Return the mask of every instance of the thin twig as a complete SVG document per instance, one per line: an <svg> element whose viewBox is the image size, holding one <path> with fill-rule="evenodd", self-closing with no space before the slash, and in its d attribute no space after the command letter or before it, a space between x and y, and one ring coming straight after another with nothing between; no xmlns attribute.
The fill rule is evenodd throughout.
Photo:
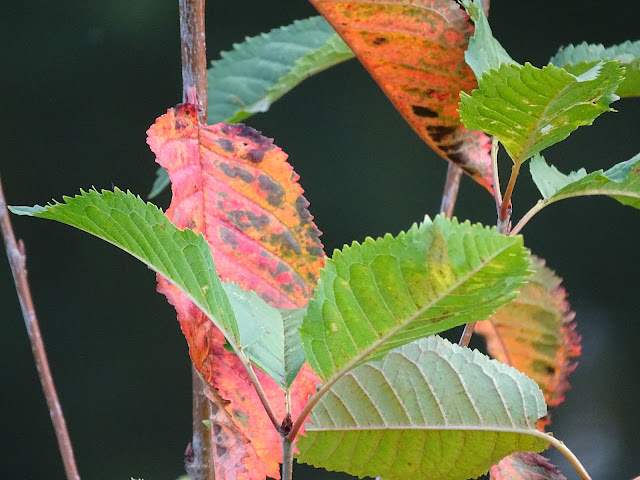
<svg viewBox="0 0 640 480"><path fill-rule="evenodd" d="M499 212L498 219L498 228L499 232L505 235L509 235L511 228L511 214L512 204L511 199L520 170L521 162L515 162L512 167L512 170L508 185L505 192Z"/></svg>
<svg viewBox="0 0 640 480"><path fill-rule="evenodd" d="M54 428L66 475L67 480L80 480L65 420L56 391L46 354L27 278L26 257L23 241L16 241L3 193L2 184L0 179L0 226L22 311L36 366Z"/></svg>
<svg viewBox="0 0 640 480"><path fill-rule="evenodd" d="M179 0L180 28L182 59L183 101L194 103L198 108L198 117L200 122L206 124L207 116L206 50L204 20L205 0ZM209 401L204 395L202 381L192 365L192 417L193 433L192 442L185 462L191 470L190 474L191 480L215 480L215 466L211 430L203 421L210 420L211 408Z"/></svg>
<svg viewBox="0 0 640 480"><path fill-rule="evenodd" d="M468 347L471 338L473 334L475 328L476 322L470 322L465 325L463 332L459 341L459 345L463 347Z"/></svg>
<svg viewBox="0 0 640 480"><path fill-rule="evenodd" d="M497 137L493 137L492 141L491 156L492 163L491 163L494 194L496 205L498 212L502 203L502 197L499 176L498 163L498 159L499 141Z"/></svg>
<svg viewBox="0 0 640 480"><path fill-rule="evenodd" d="M254 370L245 354L237 348L233 348L245 369L253 386L273 425L277 431L280 427L280 422L277 417L274 410L271 405L262 386L257 377ZM229 343L233 346L230 340Z"/></svg>
<svg viewBox="0 0 640 480"><path fill-rule="evenodd" d="M515 227L512 228L510 235L517 235L528 222L536 214L546 206L550 203L545 199L543 200L539 200L520 220Z"/></svg>
<svg viewBox="0 0 640 480"><path fill-rule="evenodd" d="M202 124L207 122L207 83L206 70L207 66L206 55L205 28L205 0L179 0L181 45L182 57L183 101L193 101L191 94L195 91L197 105L200 109L199 119Z"/></svg>
<svg viewBox="0 0 640 480"><path fill-rule="evenodd" d="M541 438L549 443L562 453L571 464L579 475L582 480L591 480L591 477L579 460L565 444L550 434L537 431L530 433L537 437Z"/></svg>
<svg viewBox="0 0 640 480"><path fill-rule="evenodd" d="M440 211L445 214L446 218L452 218L453 213L458 193L462 173L462 169L450 162L448 166L444 189L442 197Z"/></svg>

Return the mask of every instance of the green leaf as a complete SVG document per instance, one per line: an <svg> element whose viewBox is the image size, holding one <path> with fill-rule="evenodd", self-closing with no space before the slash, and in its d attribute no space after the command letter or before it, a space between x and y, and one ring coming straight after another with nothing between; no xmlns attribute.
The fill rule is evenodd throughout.
<svg viewBox="0 0 640 480"><path fill-rule="evenodd" d="M272 103L310 76L355 56L322 17L311 17L257 36L248 38L240 44L234 44L233 51L221 52L221 59L212 62L212 67L207 71L209 112L208 117L209 124L222 122L235 123L243 120L255 113L267 111Z"/></svg>
<svg viewBox="0 0 640 480"><path fill-rule="evenodd" d="M534 382L518 371L474 351L454 345L438 337L429 337L393 350L382 361L363 364L335 383L313 408L305 433L298 443L299 461L330 470L337 470L360 476L380 476L390 480L465 479L478 477L505 456L517 451L542 451L547 445L543 435L535 429L536 421L546 413L546 406L540 390Z"/></svg>
<svg viewBox="0 0 640 480"><path fill-rule="evenodd" d="M623 204L640 210L640 153L628 160L620 163L605 171L601 170L588 174L583 168L577 172L572 172L568 175L563 174L554 166L549 166L541 155L532 159L530 166L530 171L534 181L544 198L537 205L538 211L546 206L563 199L581 196L604 195L613 198Z"/></svg>
<svg viewBox="0 0 640 480"><path fill-rule="evenodd" d="M298 330L305 309L278 309L270 305L260 298L255 292L244 290L238 285L233 283L224 283L223 285L237 320L240 338L240 347L252 363L269 375L284 390L288 389L305 361L304 352Z"/></svg>
<svg viewBox="0 0 640 480"><path fill-rule="evenodd" d="M623 78L623 70L617 62L601 62L578 77L550 64L540 70L528 63L523 66L505 65L482 76L479 82L479 88L469 95L461 91L460 113L462 121L467 128L479 130L498 137L515 163L520 164L543 149L561 141L580 126L592 124L593 120L603 112L611 111L609 104L619 98L613 93Z"/></svg>
<svg viewBox="0 0 640 480"><path fill-rule="evenodd" d="M465 54L465 59L467 63L472 69L477 78L480 79L483 73L488 72L492 69L497 69L503 64L513 64L518 65L510 56L502 46L493 36L489 23L485 14L481 0L462 0L461 3L472 20L475 25L475 30L473 35L470 39L468 48Z"/></svg>
<svg viewBox="0 0 640 480"><path fill-rule="evenodd" d="M281 309L280 312L283 318L284 330L284 362L285 368L286 386L289 387L296 377L299 371L306 361L306 357L299 330L302 324L303 318L306 312L306 307L295 309Z"/></svg>
<svg viewBox="0 0 640 480"><path fill-rule="evenodd" d="M421 225L415 225L407 232L394 237L389 234L377 240L369 238L361 245L357 243L335 252L321 271L318 287L309 305L302 324L301 333L307 359L316 373L323 380L342 374L359 364L405 343L466 323L486 319L498 308L514 298L516 289L528 274L529 261L520 237L507 237L500 234L495 229L448 220L440 214L432 221L427 217Z"/></svg>
<svg viewBox="0 0 640 480"><path fill-rule="evenodd" d="M204 237L188 229L182 231L173 225L158 207L143 200L129 192L125 193L117 188L112 192L90 190L74 197L63 197L64 203L55 202L44 207L37 205L33 207L9 207L13 213L55 220L75 227L109 242L127 252L167 279L179 289L204 312L221 331L232 346L238 345L239 336L238 326L230 304L215 269L209 246Z"/></svg>
<svg viewBox="0 0 640 480"><path fill-rule="evenodd" d="M591 68L600 60L618 60L625 68L625 78L616 91L620 97L629 97L640 96L640 41L627 41L621 44L606 48L601 44L589 44L585 42L576 46L572 45L561 48L550 61L555 65L563 68L575 75L579 75Z"/></svg>

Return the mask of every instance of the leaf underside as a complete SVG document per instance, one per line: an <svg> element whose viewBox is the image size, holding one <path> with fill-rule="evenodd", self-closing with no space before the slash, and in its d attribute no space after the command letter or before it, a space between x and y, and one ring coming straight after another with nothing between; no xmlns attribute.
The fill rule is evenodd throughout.
<svg viewBox="0 0 640 480"><path fill-rule="evenodd" d="M550 61L555 65L563 68L575 75L580 75L591 68L601 60L618 60L625 68L625 78L616 91L617 95L621 97L633 97L640 96L640 41L627 41L621 44L610 47L605 47L601 44L589 44L585 42L578 45L571 45L561 48Z"/></svg>
<svg viewBox="0 0 640 480"><path fill-rule="evenodd" d="M311 17L257 36L246 38L244 42L234 45L233 50L221 52L221 59L212 61L207 73L209 110L208 121L213 124L221 122L238 123L255 113L267 111L272 103L310 76L355 56L322 17Z"/></svg>
<svg viewBox="0 0 640 480"><path fill-rule="evenodd" d="M167 215L178 227L188 227L203 233L212 251L220 277L254 291L269 304L278 308L305 307L325 257L313 222L296 175L286 160L286 154L258 132L243 125L220 124L209 126L198 124L194 106L186 104L169 110L148 131L148 142L160 165L166 168L171 176L173 199ZM226 402L223 406L236 427L216 452L216 478L227 479L225 459L241 458L246 471L238 473L238 480L262 480L267 476L279 479L279 462L282 457L280 439L237 357L224 349L224 339L203 314L178 292L159 279L158 289L176 309L181 327L189 344L191 358L205 379ZM319 380L305 364L291 386L291 415L298 416ZM283 419L286 413L284 393L273 379L258 370L257 375L277 416Z"/></svg>
<svg viewBox="0 0 640 480"><path fill-rule="evenodd" d="M480 0L462 0L461 3L472 20L475 26L475 30L473 35L470 39L468 48L465 54L465 59L467 63L472 69L477 79L480 79L483 73L488 72L492 69L498 69L501 64L516 64L499 42L494 38L488 21Z"/></svg>
<svg viewBox="0 0 640 480"><path fill-rule="evenodd" d="M572 172L568 175L563 174L553 165L548 165L542 156L537 156L532 159L530 166L530 171L534 181L544 198L543 207L560 200L568 198L591 195L599 195L608 196L624 204L640 210L640 153L626 161L620 163L605 171L600 170L589 174L583 169L576 172Z"/></svg>
<svg viewBox="0 0 640 480"><path fill-rule="evenodd" d="M560 68L550 65L539 69L528 63L523 66L503 64L498 70L493 70L483 75L479 82L479 88L470 95L461 93L460 111L461 119L468 128L479 129L498 138L516 164L520 164L535 154L564 139L580 126L592 124L593 120L603 112L610 111L609 104L618 98L613 93L623 78L623 71L616 62L602 62L578 78Z"/></svg>
<svg viewBox="0 0 640 480"><path fill-rule="evenodd" d="M360 476L380 476L390 480L418 479L447 480L474 478L483 473L504 456L519 450L541 451L546 448L546 441L536 437L535 421L546 412L542 395L535 383L516 370L492 360L476 351L462 348L438 337L429 337L393 350L382 361L365 363L337 381L312 410L305 437L298 442L299 461L332 470L337 470Z"/></svg>
<svg viewBox="0 0 640 480"><path fill-rule="evenodd" d="M252 363L257 366L275 380L279 387L285 390L290 387L305 361L304 352L298 330L305 309L277 309L269 305L252 291L243 290L236 284L230 282L223 285L235 314L240 336L240 347Z"/></svg>
<svg viewBox="0 0 640 480"><path fill-rule="evenodd" d="M460 122L457 107L460 91L470 92L477 84L474 74L465 62L464 55L468 40L473 31L466 13L452 0L397 0L392 2L376 0L353 1L311 0L314 6L339 34L416 133L441 156L461 168L478 182L492 191L490 148L489 138L484 134L467 130Z"/></svg>
<svg viewBox="0 0 640 480"><path fill-rule="evenodd" d="M513 301L499 309L490 319L476 324L475 331L486 339L489 353L492 357L519 370L535 381L543 392L548 406L555 407L563 401L565 392L569 387L568 377L577 365L575 360L580 354L580 336L575 330L574 314L567 303L565 290L560 286L562 280L540 259L532 255L532 269L535 273L519 290L519 295ZM538 426L542 428L549 421L546 419Z"/></svg>
<svg viewBox="0 0 640 480"><path fill-rule="evenodd" d="M465 323L486 319L499 307L510 301L528 273L528 260L520 237L506 237L489 228L448 220L439 214L433 221L428 219L395 237L389 235L377 240L369 238L361 245L357 243L335 252L322 271L317 289L308 307L301 331L307 359L316 373L325 381L338 372L403 344Z"/></svg>

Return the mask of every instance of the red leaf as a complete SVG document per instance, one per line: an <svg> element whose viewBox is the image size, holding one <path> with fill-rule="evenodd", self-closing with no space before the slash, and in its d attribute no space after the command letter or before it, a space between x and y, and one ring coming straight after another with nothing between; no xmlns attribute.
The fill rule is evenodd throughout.
<svg viewBox="0 0 640 480"><path fill-rule="evenodd" d="M532 269L536 272L520 290L520 294L515 300L498 310L491 319L477 323L475 331L485 337L490 355L502 362L510 365L521 371L537 382L544 394L546 403L552 408L564 401L564 394L569 387L568 377L577 365L574 359L580 355L580 336L575 330L574 314L567 303L565 290L560 285L561 279L538 258L532 256ZM548 416L539 422L538 427L542 430L549 422Z"/></svg>
<svg viewBox="0 0 640 480"><path fill-rule="evenodd" d="M173 202L165 214L180 228L188 227L204 235L211 247L217 271L222 279L237 282L244 288L253 289L264 299L276 307L289 308L305 306L315 286L324 258L318 231L313 222L296 175L286 160L286 154L255 130L243 125L220 124L209 126L198 124L195 108L188 103L169 110L148 130L148 142L160 165L166 168L172 181ZM279 479L280 439L237 357L224 348L224 338L205 315L165 279L158 277L158 289L176 309L182 330L187 340L194 365L221 398L228 402L218 405L225 410L214 418L214 442L217 446L216 475L219 480L230 478L261 480L267 476ZM301 371L291 387L291 407L294 418L300 413L319 380L307 365ZM286 415L284 394L270 377L257 369L257 375L277 415L282 419ZM244 471L238 471L237 464L241 458Z"/></svg>
<svg viewBox="0 0 640 480"><path fill-rule="evenodd" d="M536 453L530 452L517 452L504 458L499 464L492 467L490 471L490 476L491 480L566 480L566 477L561 473L557 467L552 464L544 457Z"/></svg>
<svg viewBox="0 0 640 480"><path fill-rule="evenodd" d="M479 183L492 192L490 149L490 138L480 132L467 130L459 121L458 106L460 91L471 92L477 85L475 76L463 59L473 28L466 14L454 0L360 0L356 1L334 0L310 0L315 7L345 41L401 114L418 135L442 157L460 167Z"/></svg>

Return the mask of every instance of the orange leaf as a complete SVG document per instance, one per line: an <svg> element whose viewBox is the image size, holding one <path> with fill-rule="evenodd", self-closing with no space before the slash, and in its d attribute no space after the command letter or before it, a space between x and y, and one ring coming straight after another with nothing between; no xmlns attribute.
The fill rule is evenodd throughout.
<svg viewBox="0 0 640 480"><path fill-rule="evenodd" d="M475 76L463 58L473 28L466 13L452 0L310 0L315 7L344 40L408 123L425 142L444 158L458 166L492 193L490 138L480 132L467 130L460 122L458 111L459 91L469 92L478 85Z"/></svg>
<svg viewBox="0 0 640 480"><path fill-rule="evenodd" d="M544 457L536 453L530 452L517 452L506 457L497 465L490 469L490 480L566 480L566 477L561 473L557 467L552 464Z"/></svg>
<svg viewBox="0 0 640 480"><path fill-rule="evenodd" d="M574 313L570 311L566 298L565 290L560 286L561 279L540 259L532 255L532 268L535 272L527 284L520 288L520 294L515 300L498 310L491 319L476 324L475 331L485 337L490 355L502 362L510 365L521 371L537 382L544 394L546 403L551 407L556 406L564 400L564 394L569 387L568 377L577 365L575 358L580 355L580 336L575 330ZM539 429L548 423L548 419L539 421Z"/></svg>
<svg viewBox="0 0 640 480"><path fill-rule="evenodd" d="M221 278L239 283L243 288L252 289L273 306L284 308L303 307L315 286L324 257L318 231L313 222L296 175L286 161L287 155L258 132L243 125L220 124L208 126L199 124L194 106L186 103L169 110L148 130L148 142L160 165L167 169L172 182L172 202L166 214L178 228L188 227L204 235L211 247L217 271ZM216 479L236 478L244 480L262 480L267 476L279 479L280 437L273 427L238 358L224 348L224 338L205 315L165 279L158 277L158 289L175 308L195 366L223 401L216 404L225 411L214 418L212 431L216 447ZM291 387L291 407L294 418L300 413L319 380L306 364ZM258 370L257 375L277 415L282 419L286 415L284 394L270 377ZM244 470L238 472L237 465L241 459Z"/></svg>

